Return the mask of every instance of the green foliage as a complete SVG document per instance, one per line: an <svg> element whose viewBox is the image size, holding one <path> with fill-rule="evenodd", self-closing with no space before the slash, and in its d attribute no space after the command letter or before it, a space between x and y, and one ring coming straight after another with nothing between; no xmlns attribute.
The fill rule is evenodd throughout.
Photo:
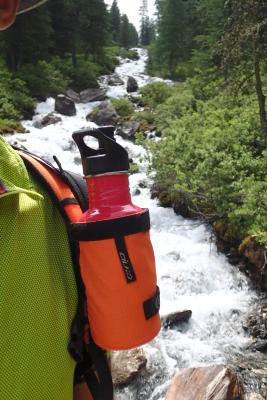
<svg viewBox="0 0 267 400"><path fill-rule="evenodd" d="M137 51L133 49L125 49L121 48L119 54L122 58L127 58L133 60L137 60L139 59L139 55Z"/></svg>
<svg viewBox="0 0 267 400"><path fill-rule="evenodd" d="M181 118L184 114L195 111L196 105L196 101L193 95L191 90L186 87L182 85L175 88L175 93L171 96L166 99L166 101L158 105L155 109L155 113L154 122L156 125L158 132L161 132L171 124L173 120L177 118Z"/></svg>
<svg viewBox="0 0 267 400"><path fill-rule="evenodd" d="M55 70L59 71L63 79L63 86L61 92L65 90L68 86L75 90L79 91L85 89L89 87L94 88L98 88L97 78L100 74L101 67L97 64L90 61L78 55L77 60L77 65L73 67L72 61L70 57L63 59L58 57L54 57L51 63L55 69Z"/></svg>
<svg viewBox="0 0 267 400"><path fill-rule="evenodd" d="M20 70L18 74L19 78L26 82L30 90L31 94L35 97L39 99L44 99L49 96L52 96L65 91L69 84L69 80L65 78L61 72L51 63L44 61L39 61L36 65L30 64L24 65Z"/></svg>
<svg viewBox="0 0 267 400"><path fill-rule="evenodd" d="M155 82L150 84L149 84L141 88L139 92L140 92L142 96L141 100L142 104L148 106L152 108L155 108L158 104L162 104L163 103L174 93L174 86L163 82Z"/></svg>
<svg viewBox="0 0 267 400"><path fill-rule="evenodd" d="M129 169L130 174L134 174L139 172L139 165L135 163L131 162L133 163L130 163L130 171Z"/></svg>
<svg viewBox="0 0 267 400"><path fill-rule="evenodd" d="M155 181L158 186L164 188L174 203L183 199L191 210L192 215L212 221L221 218L237 227L241 238L248 234L252 234L259 243L267 244L267 153L264 149L264 142L261 135L257 112L257 102L253 96L240 97L233 102L226 91L205 102L194 99L189 89L179 89L180 91L155 108L155 121L158 130L160 125L164 135L160 141L145 141L151 155L151 168L156 171Z"/></svg>
<svg viewBox="0 0 267 400"><path fill-rule="evenodd" d="M113 106L120 117L127 119L133 114L134 110L134 108L131 102L128 98L117 98L119 99L114 99L111 101Z"/></svg>
<svg viewBox="0 0 267 400"><path fill-rule="evenodd" d="M140 124L145 126L148 125L154 124L155 118L155 113L150 111L143 111L141 112L136 112L134 116L134 119L139 122L140 122Z"/></svg>
<svg viewBox="0 0 267 400"><path fill-rule="evenodd" d="M1 63L0 70L0 119L6 119L17 120L23 117L29 117L33 114L34 106L35 105L33 100L30 96L26 84L22 80L14 78L12 74L8 72L5 66Z"/></svg>

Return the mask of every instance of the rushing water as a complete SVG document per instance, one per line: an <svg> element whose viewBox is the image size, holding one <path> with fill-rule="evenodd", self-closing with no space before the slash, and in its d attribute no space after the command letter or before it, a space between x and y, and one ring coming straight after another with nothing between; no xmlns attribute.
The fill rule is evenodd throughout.
<svg viewBox="0 0 267 400"><path fill-rule="evenodd" d="M140 164L140 173L132 175L130 179L134 203L150 209L152 229L151 236L156 256L158 280L161 291L161 315L183 310L192 310L192 317L189 322L175 329L162 330L156 339L144 347L148 360L147 368L136 381L127 388L117 392L117 400L149 400L163 399L170 378L181 368L221 363L225 362L229 353L241 351L248 340L242 327L242 321L256 295L250 288L246 277L227 262L226 257L218 253L211 239L211 230L203 224L190 221L178 216L170 209L159 207L156 200L151 200L149 188L152 183L146 174L145 152L143 148L118 137L117 141L125 146L134 160ZM40 129L33 128L33 121L54 110L54 99L51 98L37 106L36 115L32 121L25 121L24 125L30 133L13 135L8 138L11 142L16 141L31 151L51 161L54 154L58 157L65 169L82 172L77 149L71 138L72 132L90 125L84 117L99 103L77 104L77 115L73 117L62 116L62 122ZM141 58L137 61L122 60L120 65L116 69L116 73L126 82L128 75L135 76L140 86L152 80L144 72L146 53L140 50ZM126 94L125 86L108 87L108 95L112 97L122 96ZM136 188L140 189L140 195L135 194Z"/></svg>

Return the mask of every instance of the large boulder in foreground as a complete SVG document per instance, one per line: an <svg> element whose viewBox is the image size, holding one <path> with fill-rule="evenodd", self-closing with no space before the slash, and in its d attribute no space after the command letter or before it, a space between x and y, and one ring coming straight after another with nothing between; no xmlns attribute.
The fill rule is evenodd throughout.
<svg viewBox="0 0 267 400"><path fill-rule="evenodd" d="M114 126L117 122L119 118L119 117L116 111L112 105L109 101L103 101L99 106L86 116L86 120L92 121L93 122L100 126L105 126L110 125Z"/></svg>
<svg viewBox="0 0 267 400"><path fill-rule="evenodd" d="M127 91L128 93L135 92L138 90L138 84L135 78L131 76L129 76L127 82Z"/></svg>
<svg viewBox="0 0 267 400"><path fill-rule="evenodd" d="M189 368L181 371L176 375L172 381L166 396L164 400L245 400L243 387L235 373L223 366L207 366L209 367Z"/></svg>
<svg viewBox="0 0 267 400"><path fill-rule="evenodd" d="M72 100L68 97L62 94L58 94L55 101L55 111L63 115L69 116L73 116L76 115L76 108L73 100Z"/></svg>
<svg viewBox="0 0 267 400"><path fill-rule="evenodd" d="M105 100L106 96L106 92L105 89L101 88L89 88L81 92L80 93L80 100L82 103L86 103L90 102L99 101Z"/></svg>
<svg viewBox="0 0 267 400"><path fill-rule="evenodd" d="M122 137L122 138L130 140L134 140L135 133L137 132L140 126L140 123L136 121L126 121L119 127L117 129L116 133Z"/></svg>
<svg viewBox="0 0 267 400"><path fill-rule="evenodd" d="M137 348L127 351L116 351L112 352L111 359L111 370L112 374L113 382L115 386L123 386L129 384L140 372L146 366L147 360L143 349L139 348Z"/></svg>

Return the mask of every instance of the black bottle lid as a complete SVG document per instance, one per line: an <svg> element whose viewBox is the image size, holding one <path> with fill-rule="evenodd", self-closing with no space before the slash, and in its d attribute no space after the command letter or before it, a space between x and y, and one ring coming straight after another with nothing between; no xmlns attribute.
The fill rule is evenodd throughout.
<svg viewBox="0 0 267 400"><path fill-rule="evenodd" d="M105 126L91 129L85 129L74 132L72 136L78 147L81 155L84 176L97 175L108 173L120 172L129 170L129 160L127 151L115 141L114 134L115 128L112 126ZM89 147L84 140L87 137L93 137L98 140L98 148L96 149Z"/></svg>

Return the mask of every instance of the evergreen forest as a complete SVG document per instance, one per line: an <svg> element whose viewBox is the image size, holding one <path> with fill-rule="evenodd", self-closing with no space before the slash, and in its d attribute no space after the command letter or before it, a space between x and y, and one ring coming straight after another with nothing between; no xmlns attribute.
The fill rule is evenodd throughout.
<svg viewBox="0 0 267 400"><path fill-rule="evenodd" d="M19 119L32 116L35 101L64 92L68 87L78 91L89 87L97 87L97 76L113 72L117 56L136 57L130 48L144 45L148 50L147 72L151 75L161 77L164 81L153 83L141 89L139 98L132 100L142 106L142 111L134 112L129 99L120 100L120 107L131 111L122 117L140 121L140 131L137 138L148 150L151 171L154 175L155 186L163 205L171 205L184 216L204 220L213 225L220 236L241 251L248 243L267 248L267 119L265 98L267 90L267 0L155 0L156 16L148 15L147 1L143 0L140 10L141 21L139 33L126 16L121 14L116 0L109 9L103 0L52 0L42 7L19 17L12 28L0 34L0 129L2 133L14 129L19 129ZM161 140L146 139L144 132L153 130Z"/></svg>

